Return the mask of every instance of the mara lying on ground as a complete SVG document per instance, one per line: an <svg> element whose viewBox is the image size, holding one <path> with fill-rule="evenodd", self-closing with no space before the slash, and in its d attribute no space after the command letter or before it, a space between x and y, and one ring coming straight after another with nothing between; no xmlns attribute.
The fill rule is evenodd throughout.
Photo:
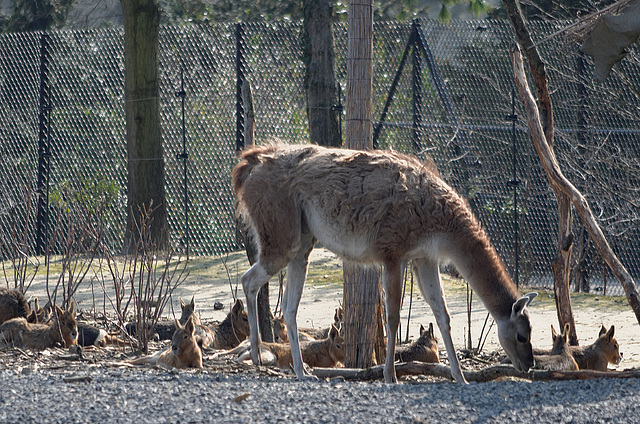
<svg viewBox="0 0 640 424"><path fill-rule="evenodd" d="M622 360L622 354L619 349L619 345L614 336L615 328L613 324L608 331L602 324L597 338L595 342L586 346L569 346L569 350L581 370L586 370L607 371L609 363L617 366ZM547 349L534 349L534 354L538 357L542 355L548 355L551 351Z"/></svg>
<svg viewBox="0 0 640 424"><path fill-rule="evenodd" d="M557 333L552 324L551 326L553 346L548 355L541 355L543 356L534 355L536 362L534 369L553 371L563 371L578 370L578 366L571 353L569 350L568 341L568 335L570 328L570 324L566 323L561 334Z"/></svg>
<svg viewBox="0 0 640 424"><path fill-rule="evenodd" d="M193 317L195 328L195 336L198 343L201 348L204 349L208 348L214 341L214 335L210 328L202 324L198 316L195 311L195 299L193 296L190 303L185 303L180 297L181 311L182 313L179 322L184 326L190 317Z"/></svg>
<svg viewBox="0 0 640 424"><path fill-rule="evenodd" d="M300 341L307 341L323 339L327 338L331 329L331 326L323 329L309 328L300 328L298 333ZM273 319L273 325L274 335L276 342L283 342L288 343L288 339L286 323L282 315ZM340 329L343 323L344 312L341 306L340 306L335 309L334 316L334 320L333 325Z"/></svg>
<svg viewBox="0 0 640 424"><path fill-rule="evenodd" d="M479 222L473 215L466 201L432 171L415 158L388 151L359 151L326 148L310 145L270 145L251 147L240 154L241 160L232 171L232 185L238 201L238 211L250 227L258 247L258 260L242 277L250 328L251 357L254 363L260 363L260 340L257 315L257 297L259 289L283 268L287 266L287 280L282 307L291 345L293 366L298 379L311 378L303 367L296 317L308 266L309 255L317 241L347 261L383 265L382 281L386 296L387 348L384 376L386 382L397 382L394 364L395 344L400 315L402 272L410 260L422 294L431 306L450 360L455 381L466 382L457 359L451 335L450 318L442 291L439 269L440 261L450 261L479 296L496 321L500 343L518 371L528 371L534 364L531 342L531 326L527 308L536 293L521 297Z"/></svg>
<svg viewBox="0 0 640 424"><path fill-rule="evenodd" d="M244 309L243 302L238 298L229 313L221 323L214 325L210 327L213 334L213 348L218 349L230 349L236 347L243 341L249 337L249 324L247 312Z"/></svg>
<svg viewBox="0 0 640 424"><path fill-rule="evenodd" d="M326 368L331 368L341 364L344 359L344 339L338 328L332 325L327 338L319 340L306 341L300 344L302 357L304 363L313 368L319 367ZM275 365L282 369L288 369L293 365L291 345L288 343L271 343L263 342L261 345L262 352L261 356L263 365ZM240 362L250 359L251 349L250 345L244 345L244 349L239 349L239 355L237 360ZM227 353L236 353L231 351Z"/></svg>
<svg viewBox="0 0 640 424"><path fill-rule="evenodd" d="M437 340L434 333L433 324L429 322L429 326L426 331L422 325L420 327L420 334L418 338L407 346L401 346L396 349L395 356L395 361L404 362L416 361L428 363L439 363L439 356Z"/></svg>
<svg viewBox="0 0 640 424"><path fill-rule="evenodd" d="M176 319L176 329L172 338L171 345L153 355L139 358L131 361L131 364L137 365L148 364L169 366L180 369L189 368L202 368L202 353L195 336L195 326L193 316L189 318L184 326Z"/></svg>
<svg viewBox="0 0 640 424"><path fill-rule="evenodd" d="M63 311L60 307L56 306L56 314L48 324L34 323L29 323L26 318L14 318L7 321L0 325L0 344L16 347L39 350L59 345L63 345L67 348L77 343L78 331L75 315L75 302L71 302L67 310Z"/></svg>

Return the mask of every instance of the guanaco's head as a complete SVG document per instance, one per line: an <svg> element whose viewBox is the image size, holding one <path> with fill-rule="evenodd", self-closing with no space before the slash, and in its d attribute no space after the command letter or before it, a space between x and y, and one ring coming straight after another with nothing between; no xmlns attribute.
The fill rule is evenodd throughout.
<svg viewBox="0 0 640 424"><path fill-rule="evenodd" d="M535 364L532 348L531 339L531 325L527 307L538 294L533 292L518 299L512 306L512 310L508 320L498 321L498 334L499 340L508 357L510 358L515 368L522 372L528 372Z"/></svg>

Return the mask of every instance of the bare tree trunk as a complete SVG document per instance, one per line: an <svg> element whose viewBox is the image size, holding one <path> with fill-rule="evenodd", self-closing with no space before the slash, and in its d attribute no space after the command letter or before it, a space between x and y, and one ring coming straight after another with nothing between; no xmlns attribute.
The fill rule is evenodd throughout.
<svg viewBox="0 0 640 424"><path fill-rule="evenodd" d="M310 143L336 147L340 147L342 143L337 113L333 108L337 103L337 85L335 75L335 58L331 17L332 13L331 1L327 0L303 0L304 21L303 26L303 32L304 60L307 70L305 78L305 84L307 100L307 111L310 133Z"/></svg>
<svg viewBox="0 0 640 424"><path fill-rule="evenodd" d="M372 132L372 65L373 43L373 0L356 1L350 0L348 28L348 47L346 113L346 148L369 150L373 149ZM344 280L345 367L368 367L373 365L379 326L378 313L380 281L378 268L366 267L345 262L343 270ZM384 357L377 356L378 363L384 361Z"/></svg>
<svg viewBox="0 0 640 424"><path fill-rule="evenodd" d="M522 57L519 49L514 48L511 53L516 83L527 113L529 126L535 146L548 179L555 191L562 191L571 201L599 252L623 287L630 305L636 316L637 320L640 324L640 299L634 281L626 269L613 252L599 226L586 200L581 194L563 175L553 152L545 140L544 134L535 102L527 84Z"/></svg>
<svg viewBox="0 0 640 424"><path fill-rule="evenodd" d="M125 35L125 87L126 101L125 105L127 136L128 170L128 198L127 251L139 234L135 223L139 224L140 210L142 206L153 207L151 226L151 237L156 247L162 249L168 246L168 232L163 153L160 121L158 61L159 8L156 0L122 0Z"/></svg>
<svg viewBox="0 0 640 424"><path fill-rule="evenodd" d="M570 278L570 266L573 243L571 202L567 195L551 185L558 202L558 240L556 257L552 265L554 280L554 290L559 323L562 328L566 323L570 324L569 345L577 345L578 341L572 309L569 286ZM548 86L544 61L540 57L537 49L534 45L518 4L515 0L502 0L515 31L519 43L527 56L537 91L540 108L540 116L545 138L544 142L553 150L554 138L553 108Z"/></svg>
<svg viewBox="0 0 640 424"><path fill-rule="evenodd" d="M269 295L269 281L258 292L257 302L258 306L257 311L259 326L262 340L266 342L274 342L273 323L273 315L270 308ZM245 146L251 146L255 145L255 118L254 103L250 83L246 78L242 86L242 95L245 123L244 134ZM257 261L257 250L251 234L242 222L242 237L249 263L252 265Z"/></svg>

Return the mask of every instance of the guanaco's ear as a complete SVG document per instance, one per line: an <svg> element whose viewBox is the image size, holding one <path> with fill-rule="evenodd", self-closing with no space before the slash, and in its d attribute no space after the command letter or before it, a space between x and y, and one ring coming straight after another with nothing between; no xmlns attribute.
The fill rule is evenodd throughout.
<svg viewBox="0 0 640 424"><path fill-rule="evenodd" d="M181 307L181 309L185 309L183 308L187 305L186 304L182 298L179 298Z"/></svg>
<svg viewBox="0 0 640 424"><path fill-rule="evenodd" d="M513 304L512 309L511 317L513 320L516 316L520 315L531 302L537 296L537 292L532 292L527 294L519 299Z"/></svg>
<svg viewBox="0 0 640 424"><path fill-rule="evenodd" d="M433 323L429 323L428 331L429 335L431 338L435 338L435 335L434 330Z"/></svg>

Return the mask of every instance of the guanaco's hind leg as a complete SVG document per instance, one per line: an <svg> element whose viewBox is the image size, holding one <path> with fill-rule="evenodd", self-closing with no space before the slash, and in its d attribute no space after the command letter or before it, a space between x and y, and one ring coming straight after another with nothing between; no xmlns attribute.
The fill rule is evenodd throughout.
<svg viewBox="0 0 640 424"><path fill-rule="evenodd" d="M310 377L305 371L299 342L299 338L297 326L297 314L305 280L307 274L309 253L312 251L315 240L311 233L303 233L301 239L301 246L296 257L287 265L287 280L283 296L283 301L282 308L287 330L291 350L293 367L299 381Z"/></svg>
<svg viewBox="0 0 640 424"><path fill-rule="evenodd" d="M383 373L386 383L396 383L397 379L395 371L395 347L397 332L400 320L400 313L402 286L402 273L403 267L399 264L387 265L383 269L383 285L386 297L387 344L385 365Z"/></svg>
<svg viewBox="0 0 640 424"><path fill-rule="evenodd" d="M461 383L468 383L461 371L452 339L451 334L451 330L450 317L442 289L442 285L437 262L432 261L425 259L413 259L413 266L421 292L429 304L433 312L440 331L445 346L450 364L452 375L456 382Z"/></svg>

